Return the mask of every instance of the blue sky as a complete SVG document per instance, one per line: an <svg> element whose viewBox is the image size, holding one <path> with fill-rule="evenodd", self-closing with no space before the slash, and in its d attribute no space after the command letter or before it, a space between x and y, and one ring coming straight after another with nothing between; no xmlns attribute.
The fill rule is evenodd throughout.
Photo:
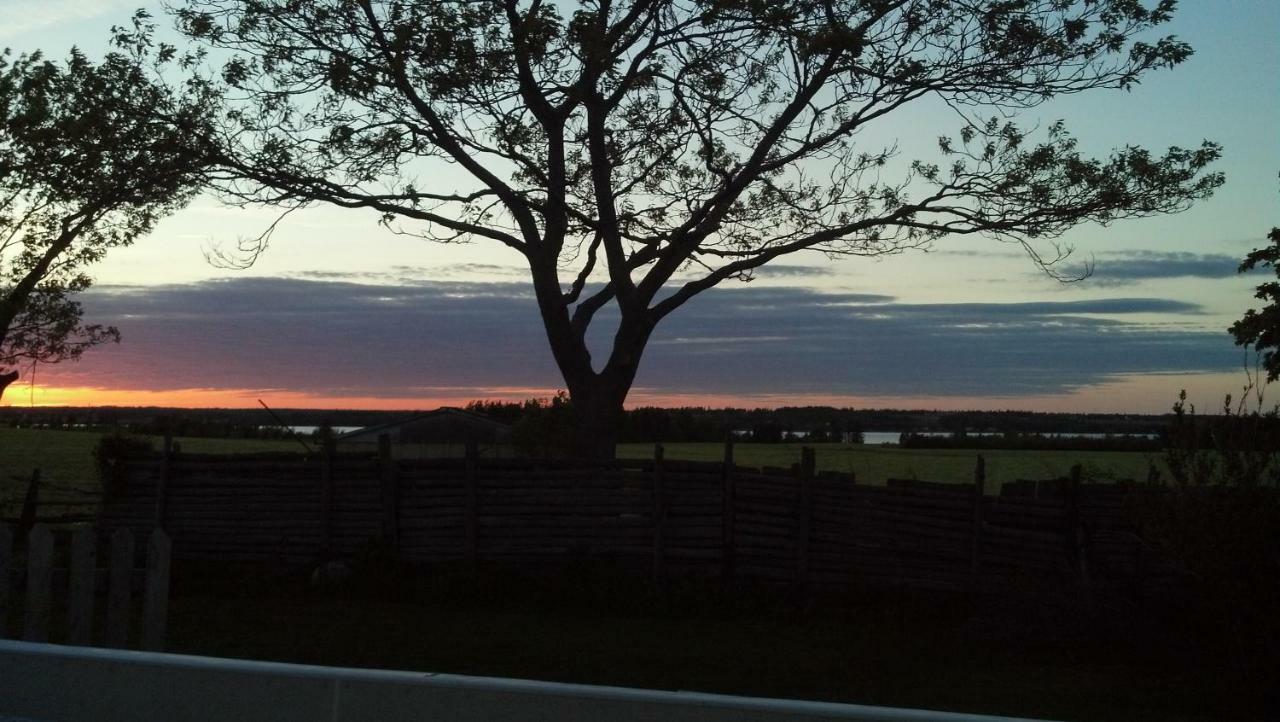
<svg viewBox="0 0 1280 722"><path fill-rule="evenodd" d="M1129 143L1159 150L1209 139L1223 144L1226 184L1215 197L1180 215L1076 228L1062 240L1076 249L1070 264L1095 263L1093 277L1067 286L1038 273L1018 248L983 239L943 239L931 251L887 258L831 261L818 254L793 256L748 285L732 283L677 312L654 336L632 402L777 404L827 402L867 406L969 407L1152 412L1165 411L1183 386L1205 407L1242 384L1241 356L1224 329L1250 305L1258 277L1236 277L1234 265L1280 221L1280 75L1280 3L1258 0L1185 1L1167 31L1191 43L1197 53L1178 69L1153 74L1131 91L1085 94L1049 103L1024 116L1026 125L1063 119L1087 150L1099 154ZM90 352L80 363L40 369L43 394L11 393L4 402L149 403L184 397L189 403L252 404L259 395L299 405L431 405L479 397L542 395L561 385L542 338L517 255L489 244L436 245L385 232L370 214L324 207L293 215L281 226L268 253L250 271L230 272L209 266L204 251L258 233L275 217L268 209L232 209L206 196L131 248L116 252L95 270L100 286L85 298L89 317L121 327L123 344ZM138 2L0 0L0 45L61 55L72 44L99 53L109 25L125 22ZM946 115L914 112L878 133L908 149L925 146L957 125Z"/></svg>

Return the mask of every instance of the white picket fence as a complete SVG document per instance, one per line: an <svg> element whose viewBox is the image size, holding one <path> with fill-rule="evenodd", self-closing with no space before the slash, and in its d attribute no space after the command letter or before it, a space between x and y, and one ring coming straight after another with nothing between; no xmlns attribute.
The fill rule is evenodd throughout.
<svg viewBox="0 0 1280 722"><path fill-rule="evenodd" d="M110 534L85 525L60 534L65 542L63 567L56 566L59 555L53 529L41 523L15 534L5 525L0 523L0 639L20 634L9 626L12 606L21 611L21 639L30 642L62 641L72 645L100 644L111 647L127 647L135 636L142 649L159 651L163 649L167 623L171 550L168 534L155 528L146 539L146 571L135 569L135 539L129 529L119 528ZM142 625L136 635L129 629L133 613L135 577L146 574L142 594ZM94 630L95 608L102 596L106 600L105 627ZM54 599L56 572L65 578L66 605ZM98 563L100 545L107 552L105 564ZM26 549L21 556L14 551L16 545ZM54 620L54 608L60 610L59 618ZM22 542L15 545L15 536Z"/></svg>

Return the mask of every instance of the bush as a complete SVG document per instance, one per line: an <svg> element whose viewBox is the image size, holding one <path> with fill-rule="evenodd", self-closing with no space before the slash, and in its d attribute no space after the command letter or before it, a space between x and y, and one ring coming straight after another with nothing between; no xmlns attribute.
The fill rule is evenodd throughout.
<svg viewBox="0 0 1280 722"><path fill-rule="evenodd" d="M531 458L561 458L569 455L573 436L573 421L571 401L565 392L561 391L550 399L531 399L523 403L520 419L513 425L511 439L513 444L520 453Z"/></svg>
<svg viewBox="0 0 1280 722"><path fill-rule="evenodd" d="M1240 665L1243 671L1268 669L1280 656L1280 552L1280 489L1276 459L1280 451L1276 411L1249 410L1245 402L1233 407L1229 396L1221 416L1198 420L1183 391L1175 405L1166 462L1171 477L1165 484L1158 476L1137 496L1135 509L1142 536L1156 549L1179 562L1193 578L1198 610L1185 629L1197 629L1205 641ZM1259 392L1255 400L1260 409L1262 398Z"/></svg>
<svg viewBox="0 0 1280 722"><path fill-rule="evenodd" d="M153 450L153 443L149 438L116 432L101 437L93 451L94 464L104 493L108 497L122 492L127 481L126 461L149 455Z"/></svg>
<svg viewBox="0 0 1280 722"><path fill-rule="evenodd" d="M1280 464L1276 463L1280 450L1280 414L1275 408L1263 413L1263 395L1261 390L1254 392L1252 384L1245 386L1239 402L1234 405L1230 394L1225 398L1222 415L1198 419L1194 405L1187 405L1185 389L1173 407L1174 417L1167 433L1168 439L1167 466L1174 485L1180 488L1214 486L1248 487L1269 486L1273 488L1280 486ZM1252 391L1255 407L1248 408Z"/></svg>

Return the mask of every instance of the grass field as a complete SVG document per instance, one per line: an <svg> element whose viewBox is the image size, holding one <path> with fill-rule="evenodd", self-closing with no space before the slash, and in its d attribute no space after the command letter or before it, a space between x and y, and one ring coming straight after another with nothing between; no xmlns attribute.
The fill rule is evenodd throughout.
<svg viewBox="0 0 1280 722"><path fill-rule="evenodd" d="M101 437L100 432L0 428L0 503L23 493L34 469L40 469L42 482L52 486L72 487L89 491L97 491L98 483L91 453ZM184 451L196 453L239 453L269 451L301 451L296 441L278 440L185 438L174 439ZM162 437L151 437L156 449L162 446Z"/></svg>
<svg viewBox="0 0 1280 722"><path fill-rule="evenodd" d="M50 484L94 490L97 484L91 454L100 432L0 428L0 501L21 493L34 468L40 468L42 480ZM890 477L948 482L971 482L978 451L941 449L908 450L891 447L828 443L815 444L817 469L856 473L859 483L882 484ZM1140 452L1105 452L984 450L989 488L994 492L1000 483L1017 479L1043 479L1066 475L1074 464L1083 464L1087 478L1101 481L1120 478L1145 479L1150 463L1162 464L1159 454ZM271 451L299 451L301 447L293 440L179 438L175 439L183 451L195 453L241 453ZM788 467L800 460L802 443L740 444L735 447L735 460L738 465ZM675 443L664 445L667 459L716 462L724 457L721 443ZM617 453L623 458L646 458L652 455L652 444L621 444ZM162 439L152 437L157 449Z"/></svg>

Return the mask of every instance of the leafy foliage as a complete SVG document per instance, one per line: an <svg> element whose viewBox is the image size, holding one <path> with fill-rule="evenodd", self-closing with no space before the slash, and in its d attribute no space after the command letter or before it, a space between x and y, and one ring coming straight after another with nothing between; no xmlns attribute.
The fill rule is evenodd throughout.
<svg viewBox="0 0 1280 722"><path fill-rule="evenodd" d="M1166 464L1173 484L1179 488L1219 486L1252 487L1267 486L1280 487L1280 464L1275 463L1280 452L1280 411L1262 409L1264 387L1255 388L1252 375L1235 405L1230 394L1225 398L1221 415L1198 418L1194 406L1187 403L1185 389L1173 407L1173 418L1169 426ZM1252 395L1255 406L1249 406Z"/></svg>
<svg viewBox="0 0 1280 722"><path fill-rule="evenodd" d="M1200 605L1180 633L1196 633L1237 667L1231 671L1249 679L1249 685L1269 686L1273 680L1264 670L1274 669L1280 647L1280 626L1274 612L1280 602L1280 463L1280 415L1275 408L1263 411L1263 386L1255 387L1257 377L1253 374L1236 404L1228 395L1221 415L1197 419L1194 407L1187 404L1185 390L1174 405L1166 463L1173 483L1142 488L1134 506L1145 541L1179 561L1198 583Z"/></svg>
<svg viewBox="0 0 1280 722"><path fill-rule="evenodd" d="M1268 303L1260 310L1251 309L1229 329L1238 345L1251 346L1262 353L1262 364L1266 371L1268 381L1274 381L1280 377L1280 281L1268 281L1257 286L1255 298ZM1272 269L1280 280L1280 228L1273 228L1268 236L1271 245L1260 249L1255 249L1246 256L1238 270L1243 273L1262 267Z"/></svg>
<svg viewBox="0 0 1280 722"><path fill-rule="evenodd" d="M560 458L570 453L572 436L572 404L565 391L558 391L551 398L531 398L519 401L476 400L468 403L464 409L511 426L511 443L520 453L532 458Z"/></svg>
<svg viewBox="0 0 1280 722"><path fill-rule="evenodd" d="M201 156L195 131L208 113L195 96L180 97L149 79L146 68L124 54L112 53L96 64L74 49L64 62L53 62L36 53L27 55L0 54L0 370L26 359L50 362L77 358L90 346L120 339L116 328L82 324L82 307L73 298L92 283L85 268L103 258L108 249L125 246L152 229L158 219L187 203L198 186Z"/></svg>
<svg viewBox="0 0 1280 722"><path fill-rule="evenodd" d="M533 458L561 458L570 454L572 446L572 406L568 397L563 391L548 399L531 399L524 402L519 420L512 427L512 442L521 453Z"/></svg>
<svg viewBox="0 0 1280 722"><path fill-rule="evenodd" d="M102 435L92 451L93 462L102 488L107 495L113 495L121 493L128 478L126 465L129 460L145 457L154 450L152 441L146 437L117 431L113 433Z"/></svg>

